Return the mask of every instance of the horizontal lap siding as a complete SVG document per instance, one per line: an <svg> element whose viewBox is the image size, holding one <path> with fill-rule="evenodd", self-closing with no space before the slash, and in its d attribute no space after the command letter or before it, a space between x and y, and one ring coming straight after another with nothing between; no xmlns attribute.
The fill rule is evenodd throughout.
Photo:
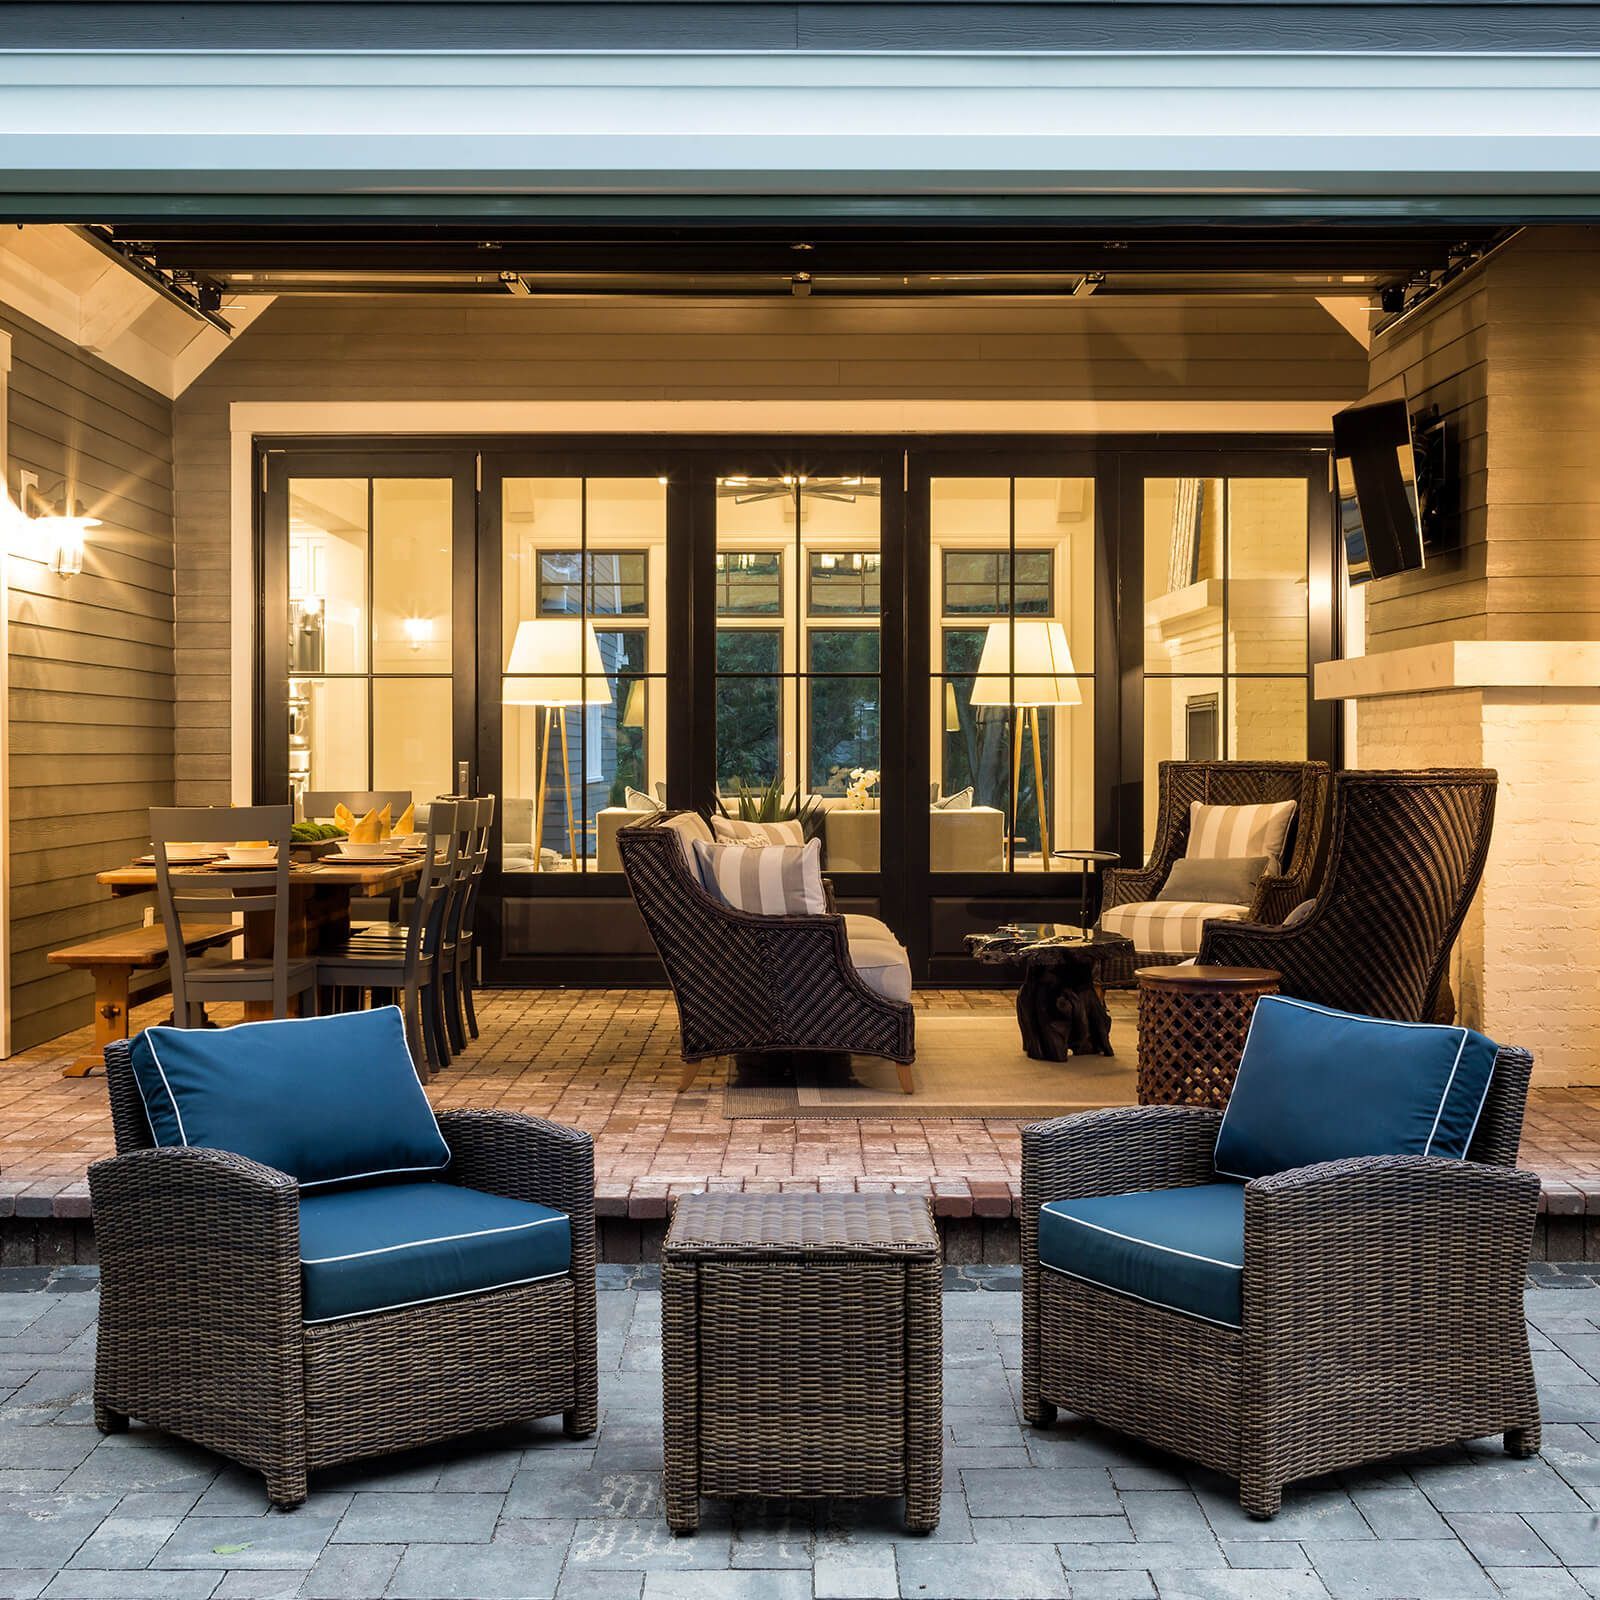
<svg viewBox="0 0 1600 1600"><path fill-rule="evenodd" d="M1600 407L1600 230L1542 229L1522 234L1460 289L1373 348L1372 388L1403 376L1413 410L1436 404L1455 430L1462 506L1460 551L1430 560L1427 570L1382 581L1368 591L1368 642L1374 652L1446 639L1600 640L1600 476L1594 466Z"/></svg>
<svg viewBox="0 0 1600 1600"><path fill-rule="evenodd" d="M0 326L12 335L8 446L13 489L20 470L36 471L47 495L65 478L78 501L104 525L88 533L83 574L64 581L14 539L9 594L12 1043L19 1050L91 1021L92 986L87 974L51 966L47 951L140 923L143 900L115 901L92 880L96 870L125 861L146 845L148 806L172 802L175 740L172 415L170 402L31 322L0 309Z"/></svg>
<svg viewBox="0 0 1600 1600"><path fill-rule="evenodd" d="M280 299L180 399L177 406L178 680L177 779L185 801L229 799L229 651L219 646L229 619L230 535L228 404L234 401L437 401L574 399L1295 400L1353 398L1365 388L1366 360L1357 344L1314 304L1253 300L1108 299L1029 303L807 300L524 301Z"/></svg>
<svg viewBox="0 0 1600 1600"><path fill-rule="evenodd" d="M1374 652L1451 639L1487 638L1488 588L1486 577L1488 501L1486 462L1488 412L1489 286L1481 274L1469 288L1418 314L1391 338L1374 341L1370 377L1374 391L1401 379L1413 412L1436 405L1454 435L1460 474L1461 549L1455 554L1432 558L1424 572L1402 574L1370 585L1367 594L1367 648Z"/></svg>

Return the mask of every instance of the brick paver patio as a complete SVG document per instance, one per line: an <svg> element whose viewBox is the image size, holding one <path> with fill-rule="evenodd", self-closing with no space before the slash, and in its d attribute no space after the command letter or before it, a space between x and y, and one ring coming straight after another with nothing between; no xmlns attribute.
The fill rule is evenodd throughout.
<svg viewBox="0 0 1600 1600"><path fill-rule="evenodd" d="M1071 1418L1044 1434L1021 1425L1017 1411L1020 1304L1015 1271L947 1273L945 1494L941 1524L931 1539L905 1535L896 1502L706 1505L699 1535L676 1541L660 1515L660 1301L651 1271L604 1268L600 1310L602 1428L590 1442L566 1441L555 1418L469 1442L315 1476L309 1501L292 1515L268 1512L260 1479L143 1427L105 1439L91 1425L89 1398L97 1294L93 1268L0 1270L0 1596L76 1600L380 1600L876 1600L1134 1600L1476 1600L1600 1596L1600 1296L1591 1278L1545 1270L1527 1297L1546 1420L1543 1457L1513 1462L1486 1440L1301 1485L1270 1524L1244 1518L1226 1481Z"/></svg>
<svg viewBox="0 0 1600 1600"><path fill-rule="evenodd" d="M677 1094L676 1018L670 994L662 990L503 990L480 997L481 1039L430 1087L437 1104L520 1109L584 1127L596 1137L600 1214L652 1220L664 1216L670 1191L718 1181L754 1186L891 1183L927 1188L944 1216L1011 1215L1021 1162L1015 1121L922 1121L912 1100L894 1120L853 1122L729 1121L720 1116L718 1088L727 1067L709 1062L691 1090ZM87 1029L17 1056L0 1067L0 1215L87 1217L86 1166L112 1149L103 1080L60 1078L59 1067L87 1048ZM1600 1091L1599 1087L1534 1090L1523 1145L1523 1163L1541 1172L1550 1219L1550 1257L1561 1260L1600 1256ZM1009 991L928 991L915 996L921 1007L1012 1012ZM1118 1040L1132 1040L1132 996L1113 995ZM163 1002L136 1011L135 1026L166 1020Z"/></svg>

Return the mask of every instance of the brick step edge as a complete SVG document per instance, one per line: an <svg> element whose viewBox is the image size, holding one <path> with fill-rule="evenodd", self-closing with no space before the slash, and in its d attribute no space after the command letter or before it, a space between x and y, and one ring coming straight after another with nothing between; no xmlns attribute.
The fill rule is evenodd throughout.
<svg viewBox="0 0 1600 1600"><path fill-rule="evenodd" d="M603 1222L624 1219L640 1223L665 1220L672 1202L681 1194L707 1191L763 1193L798 1192L846 1193L891 1192L930 1196L936 1218L1002 1220L1018 1215L1021 1187L1012 1179L749 1178L691 1177L669 1179L600 1180L596 1193L596 1216ZM81 1179L0 1180L0 1228L11 1219L73 1221L90 1219L91 1209L87 1180ZM1543 1177L1539 1215L1585 1225L1590 1217L1600 1223L1600 1178L1578 1180Z"/></svg>
<svg viewBox="0 0 1600 1600"><path fill-rule="evenodd" d="M92 1222L86 1218L22 1217L0 1217L0 1267L91 1265L98 1261ZM1019 1235L1013 1217L942 1217L937 1218L947 1265L1012 1265L1018 1261ZM1593 1216L1541 1215L1537 1221L1530 1261L1600 1262L1600 1213ZM598 1256L602 1263L625 1265L656 1262L666 1229L666 1217L647 1219L613 1216L598 1219Z"/></svg>

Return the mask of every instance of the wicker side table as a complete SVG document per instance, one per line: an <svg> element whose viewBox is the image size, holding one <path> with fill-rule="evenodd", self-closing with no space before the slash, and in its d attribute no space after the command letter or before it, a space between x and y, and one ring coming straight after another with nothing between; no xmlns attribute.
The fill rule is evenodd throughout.
<svg viewBox="0 0 1600 1600"><path fill-rule="evenodd" d="M1281 974L1267 969L1196 965L1141 968L1136 973L1139 995L1139 1031L1137 1093L1139 1104L1176 1104L1222 1108L1228 1103L1256 1002L1261 996L1277 992Z"/></svg>
<svg viewBox="0 0 1600 1600"><path fill-rule="evenodd" d="M941 1250L927 1202L907 1195L691 1194L678 1202L662 1253L665 1510L674 1533L691 1534L698 1527L700 1497L905 1497L907 1525L917 1533L937 1526L942 1478Z"/></svg>

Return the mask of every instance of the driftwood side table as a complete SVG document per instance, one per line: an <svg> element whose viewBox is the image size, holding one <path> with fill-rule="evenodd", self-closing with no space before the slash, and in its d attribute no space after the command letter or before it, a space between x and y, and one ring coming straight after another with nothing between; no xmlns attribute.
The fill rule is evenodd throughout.
<svg viewBox="0 0 1600 1600"><path fill-rule="evenodd" d="M941 1250L928 1205L922 1198L889 1194L728 1194L685 1195L677 1204L662 1253L665 1511L675 1534L697 1530L700 1497L904 1497L906 1522L912 1532L930 1532L938 1523L942 1474Z"/></svg>
<svg viewBox="0 0 1600 1600"><path fill-rule="evenodd" d="M1260 997L1277 992L1281 975L1273 970L1196 964L1140 968L1136 974L1139 997L1139 1030L1137 1097L1140 1104L1176 1104L1224 1109L1230 1096L1255 1006Z"/></svg>

